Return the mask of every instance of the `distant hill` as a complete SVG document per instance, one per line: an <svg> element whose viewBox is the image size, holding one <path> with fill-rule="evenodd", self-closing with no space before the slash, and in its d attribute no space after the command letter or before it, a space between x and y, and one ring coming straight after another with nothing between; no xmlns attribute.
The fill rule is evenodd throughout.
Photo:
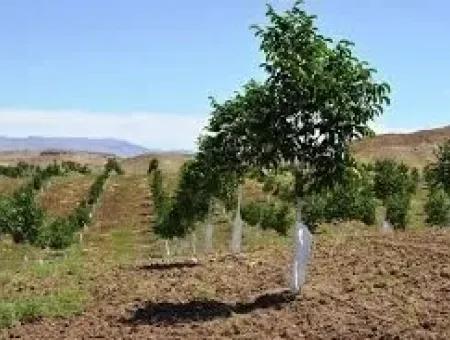
<svg viewBox="0 0 450 340"><path fill-rule="evenodd" d="M11 138L9 137L0 137L0 152L9 151L44 151L49 150L85 152L111 154L122 157L131 157L146 153L150 151L144 147L130 143L126 141L114 139L101 139L79 138L65 138L43 137Z"/></svg>
<svg viewBox="0 0 450 340"><path fill-rule="evenodd" d="M413 166L422 167L434 159L434 152L437 146L450 138L450 126L445 127L402 134L384 134L380 135L360 141L353 146L353 150L358 159L369 161L377 159L390 158L394 158Z"/></svg>

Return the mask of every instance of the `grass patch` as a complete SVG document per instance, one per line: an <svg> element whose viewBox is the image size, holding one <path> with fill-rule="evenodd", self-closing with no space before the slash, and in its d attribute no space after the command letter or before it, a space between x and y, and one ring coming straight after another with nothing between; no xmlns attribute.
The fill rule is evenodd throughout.
<svg viewBox="0 0 450 340"><path fill-rule="evenodd" d="M113 258L115 262L122 263L127 262L134 258L135 252L135 248L136 240L134 235L131 230L127 230L121 229L123 230L116 230L112 231L111 236L112 247L113 253Z"/></svg>
<svg viewBox="0 0 450 340"><path fill-rule="evenodd" d="M8 327L19 321L31 321L43 317L64 317L76 314L81 313L86 297L80 290L64 290L59 292L44 296L40 296L23 299L0 301L0 328Z"/></svg>

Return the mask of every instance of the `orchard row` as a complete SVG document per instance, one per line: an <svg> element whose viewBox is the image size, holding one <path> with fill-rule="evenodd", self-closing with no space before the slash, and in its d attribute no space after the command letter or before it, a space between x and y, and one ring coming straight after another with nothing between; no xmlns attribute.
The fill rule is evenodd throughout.
<svg viewBox="0 0 450 340"><path fill-rule="evenodd" d="M39 206L36 197L38 192L42 191L51 178L59 176L65 176L72 172L77 172L85 175L91 172L87 166L72 162L53 163L44 168L29 166L24 163L19 164L15 167L8 167L8 173L14 174L19 173L24 176L26 172L32 177L10 197L0 197L0 234L10 234L15 243L25 242L45 248L61 249L70 245L74 240L74 234L90 223L92 213L104 189L105 182L113 170L122 175L123 171L115 159L109 159L101 173L96 177L84 199L80 201L68 216L52 218Z"/></svg>

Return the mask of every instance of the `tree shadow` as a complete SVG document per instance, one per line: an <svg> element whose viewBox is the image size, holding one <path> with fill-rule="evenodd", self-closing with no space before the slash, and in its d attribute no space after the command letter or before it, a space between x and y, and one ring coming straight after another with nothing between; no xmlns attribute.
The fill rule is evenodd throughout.
<svg viewBox="0 0 450 340"><path fill-rule="evenodd" d="M274 293L267 293L259 296L249 302L244 302L230 303L213 300L197 300L181 303L162 302L160 303L148 302L142 307L136 309L131 317L122 321L129 324L166 325L170 325L182 323L201 322L210 321L216 319L223 319L231 317L234 314L248 314L258 310L279 309L296 299L296 295L287 290Z"/></svg>
<svg viewBox="0 0 450 340"><path fill-rule="evenodd" d="M181 262L159 263L155 263L138 266L138 270L159 271L174 269L191 268L196 267L201 265L200 263L192 261L185 261Z"/></svg>

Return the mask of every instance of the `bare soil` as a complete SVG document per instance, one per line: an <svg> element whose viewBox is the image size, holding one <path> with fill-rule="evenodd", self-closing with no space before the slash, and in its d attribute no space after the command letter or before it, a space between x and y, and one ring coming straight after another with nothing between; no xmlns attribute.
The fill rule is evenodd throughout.
<svg viewBox="0 0 450 340"><path fill-rule="evenodd" d="M131 261L113 266L96 274L89 289L93 297L83 314L69 318L36 320L3 331L0 335L6 338L39 339L259 339L358 339L365 338L388 339L450 339L450 235L447 231L404 232L387 235L376 232L323 234L315 237L314 254L308 281L299 296L292 296L286 289L289 271L290 249L275 244L264 246L238 257L222 254L200 256L198 263L186 257L168 260L150 258L148 252L141 252ZM114 177L109 183L92 232L99 231L106 237L126 223L142 246L153 239L147 230L149 221L148 190L145 176ZM91 260L100 261L94 254ZM102 268L101 262L97 262L97 267Z"/></svg>
<svg viewBox="0 0 450 340"><path fill-rule="evenodd" d="M86 199L89 188L94 180L94 176L76 175L71 175L67 177L52 178L52 182L49 186L39 197L39 201L42 208L48 213L53 216L57 216L62 217L66 216L72 212L82 199Z"/></svg>
<svg viewBox="0 0 450 340"><path fill-rule="evenodd" d="M292 296L286 289L289 279L291 252L287 242L264 241L237 258L224 253L199 256L196 262L188 256L167 259L161 259L161 244L151 232L152 210L147 179L144 175L150 156L124 161L127 176L114 176L108 180L106 190L96 210L94 220L82 241L84 268L89 271L89 283L83 282L82 288L88 290L89 302L82 314L66 318L45 318L31 320L0 331L0 338L39 339L323 339L450 339L450 231L425 230L383 234L373 230L357 231L349 230L315 236L314 252L307 283L299 296ZM174 175L184 158L180 157L163 159L162 164L171 170ZM126 242L116 235L133 235ZM227 232L219 229L218 234Z"/></svg>

